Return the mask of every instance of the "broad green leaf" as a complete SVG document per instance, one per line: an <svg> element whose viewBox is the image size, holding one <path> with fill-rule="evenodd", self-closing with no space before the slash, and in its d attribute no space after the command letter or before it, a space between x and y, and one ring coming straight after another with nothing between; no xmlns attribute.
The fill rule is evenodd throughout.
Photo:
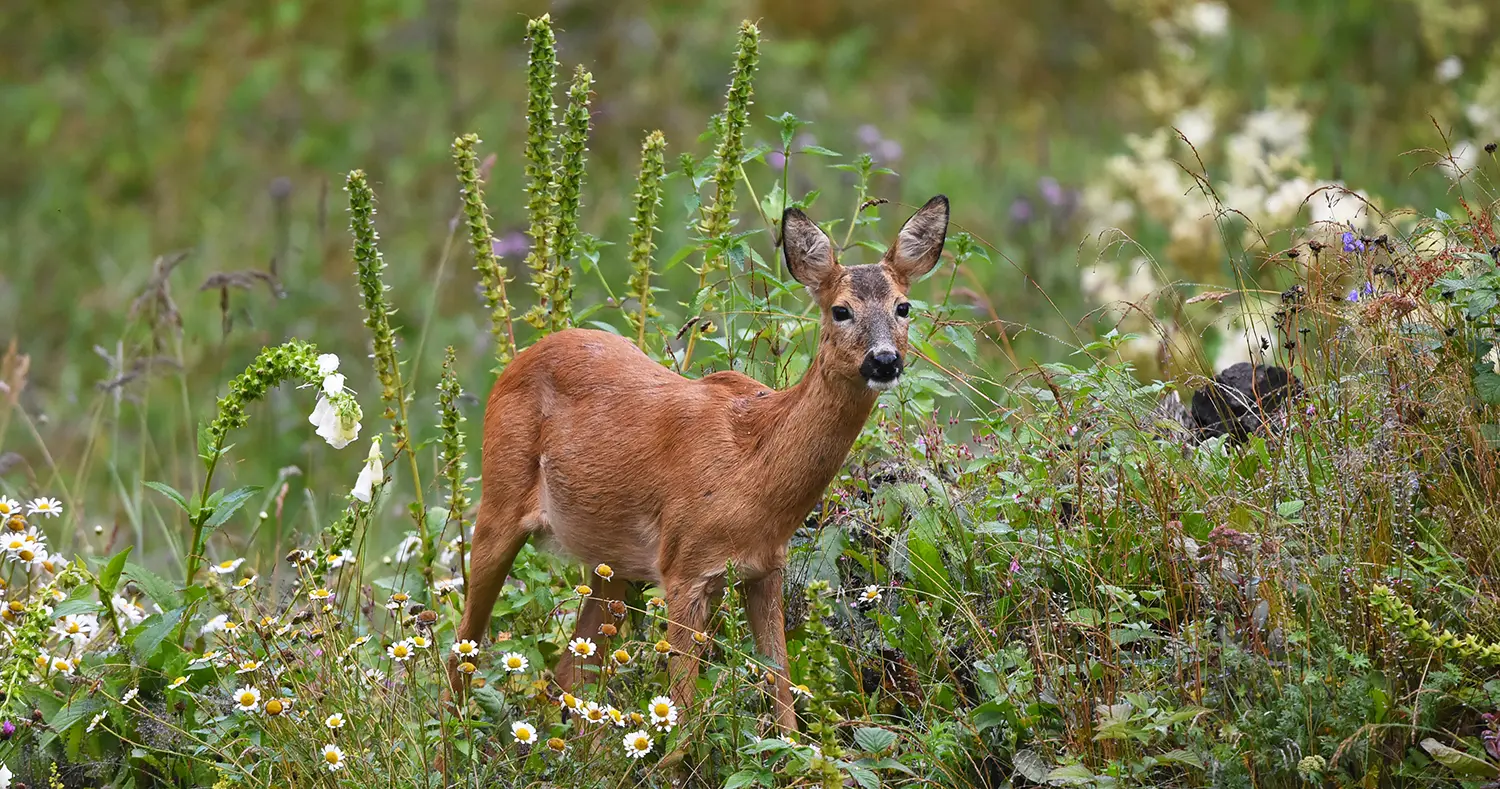
<svg viewBox="0 0 1500 789"><path fill-rule="evenodd" d="M896 742L898 738L896 733L884 728L872 727L862 727L856 729L854 735L855 742L862 750L874 754L879 754L891 748Z"/></svg>
<svg viewBox="0 0 1500 789"><path fill-rule="evenodd" d="M1046 775L1046 782L1051 785L1058 786L1074 786L1088 784L1094 780L1095 776L1088 768L1081 764L1072 764L1053 769Z"/></svg>
<svg viewBox="0 0 1500 789"><path fill-rule="evenodd" d="M1016 752L1013 758L1013 764L1017 772L1031 782L1040 784L1046 780L1049 770L1046 763L1040 755L1031 749L1023 749Z"/></svg>
<svg viewBox="0 0 1500 789"><path fill-rule="evenodd" d="M723 789L739 789L750 786L760 786L769 787L774 786L774 773L767 769L751 768L745 768L729 776Z"/></svg>
<svg viewBox="0 0 1500 789"><path fill-rule="evenodd" d="M85 720L90 719L97 713L103 709L107 700L97 696L80 695L75 697L48 720L48 729L40 741L40 750L44 751L58 735L66 732L72 727Z"/></svg>
<svg viewBox="0 0 1500 789"><path fill-rule="evenodd" d="M179 506L181 510L190 515L193 514L185 498L182 494L166 483L153 481L144 481L144 485L166 496Z"/></svg>
<svg viewBox="0 0 1500 789"><path fill-rule="evenodd" d="M1500 769L1487 761L1441 743L1430 737L1421 741L1420 745L1437 761L1447 767L1459 776L1475 778L1491 778L1500 777Z"/></svg>
<svg viewBox="0 0 1500 789"><path fill-rule="evenodd" d="M796 153L808 154L818 156L840 158L842 154L820 146L814 145L808 145L799 149Z"/></svg>
<svg viewBox="0 0 1500 789"><path fill-rule="evenodd" d="M203 538L206 539L209 533L225 523L250 497L264 488L257 485L251 485L242 487L224 495L222 499L214 505L212 513L205 522ZM202 546L194 546L195 550Z"/></svg>
<svg viewBox="0 0 1500 789"><path fill-rule="evenodd" d="M166 613L149 616L145 621L128 631L124 640L134 649L139 660L144 663L150 660L165 639L166 640L181 621L186 609L176 608Z"/></svg>
<svg viewBox="0 0 1500 789"><path fill-rule="evenodd" d="M167 611L180 607L182 603L182 597L177 587L149 570L128 561L123 566L123 576L130 580L162 610Z"/></svg>
<svg viewBox="0 0 1500 789"><path fill-rule="evenodd" d="M118 585L121 574L127 560L134 546L129 546L110 558L98 575L98 585L101 591L101 595L112 595Z"/></svg>

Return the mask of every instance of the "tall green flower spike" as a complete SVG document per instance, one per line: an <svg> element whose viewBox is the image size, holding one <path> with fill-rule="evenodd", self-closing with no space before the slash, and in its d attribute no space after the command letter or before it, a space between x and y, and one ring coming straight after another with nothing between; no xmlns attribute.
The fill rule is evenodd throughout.
<svg viewBox="0 0 1500 789"><path fill-rule="evenodd" d="M378 235L374 228L375 196L362 169L349 172L345 186L349 196L350 226L354 241L353 253L367 326L371 331L377 373L382 386L382 398L386 405L384 416L392 423L393 451L407 455L414 489L414 501L411 509L421 543L421 570L430 588L432 576L432 561L436 556L436 549L427 522L420 471L409 441L406 395L403 388L390 318L392 311L385 297L387 287L381 278L385 265L377 245Z"/></svg>
<svg viewBox="0 0 1500 789"><path fill-rule="evenodd" d="M505 289L508 273L495 254L487 209L482 192L476 148L481 142L477 135L470 133L454 139L453 151L464 203L463 209L485 300L490 313L491 332L495 342L498 361L502 367L514 356L516 348L510 308Z"/></svg>
<svg viewBox="0 0 1500 789"><path fill-rule="evenodd" d="M643 142L637 188L634 197L634 213L631 220L633 228L630 238L628 256L632 271L628 285L629 296L637 300L639 307L634 317L638 346L644 349L647 324L651 318L659 317L660 313L653 305L653 294L650 282L654 239L665 171L664 152L667 143L661 131L653 131Z"/></svg>
<svg viewBox="0 0 1500 789"><path fill-rule="evenodd" d="M554 35L549 15L528 21L528 37L531 41L528 75L526 164L529 228L532 246L526 261L532 273L537 302L524 316L527 322L545 333L552 327L552 280L547 270L552 266L558 218L554 160L555 152L555 124L553 94L557 64Z"/></svg>
<svg viewBox="0 0 1500 789"><path fill-rule="evenodd" d="M569 90L569 104L564 116L556 184L559 214L555 245L555 262L549 273L548 297L552 306L550 319L553 332L571 325L572 272L569 262L579 243L579 220L581 205L581 193L585 172L587 145L590 126L590 90L593 78L591 73L578 66Z"/></svg>
<svg viewBox="0 0 1500 789"><path fill-rule="evenodd" d="M1431 622L1419 616L1413 607L1398 598L1392 590L1383 585L1375 585L1371 593L1371 603L1386 623L1402 632L1411 642L1435 651L1442 651L1469 662L1493 666L1500 665L1500 644L1480 641L1473 633L1461 637L1450 630L1434 627Z"/></svg>
<svg viewBox="0 0 1500 789"><path fill-rule="evenodd" d="M759 29L754 23L745 20L740 28L736 56L724 112L713 124L718 140L715 153L716 165L710 180L713 186L712 200L703 212L698 228L707 243L704 262L699 269L699 293L704 290L714 272L728 270L723 242L732 229L736 186L741 170L741 160L744 154L744 133L749 121L754 72L758 65ZM701 312L705 316L717 310L715 295L710 293L704 301ZM685 358L690 357L695 332L690 338Z"/></svg>
<svg viewBox="0 0 1500 789"><path fill-rule="evenodd" d="M442 440L438 463L440 472L447 482L449 522L456 522L460 549L459 557L461 570L467 582L467 570L463 560L465 537L465 512L469 505L468 493L469 489L466 479L465 440L461 425L465 420L457 405L462 390L455 370L456 356L453 346L447 346L439 388L438 402Z"/></svg>

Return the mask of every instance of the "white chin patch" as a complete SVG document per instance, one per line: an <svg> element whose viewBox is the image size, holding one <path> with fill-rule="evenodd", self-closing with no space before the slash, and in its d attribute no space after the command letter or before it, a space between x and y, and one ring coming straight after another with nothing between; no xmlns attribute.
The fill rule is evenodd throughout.
<svg viewBox="0 0 1500 789"><path fill-rule="evenodd" d="M887 381L879 381L871 379L867 379L867 386L871 389L879 392L888 391L895 388L899 384L900 375Z"/></svg>

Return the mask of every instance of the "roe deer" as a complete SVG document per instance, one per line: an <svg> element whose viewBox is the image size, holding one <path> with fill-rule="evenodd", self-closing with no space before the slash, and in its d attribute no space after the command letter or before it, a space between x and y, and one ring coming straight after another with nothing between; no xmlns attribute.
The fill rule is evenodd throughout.
<svg viewBox="0 0 1500 789"><path fill-rule="evenodd" d="M912 216L879 263L846 267L838 264L831 239L799 209L788 209L783 215L781 247L790 274L814 295L822 315L816 355L800 383L778 392L738 372L724 371L691 381L654 362L630 341L603 331L570 329L547 336L515 358L496 381L487 403L482 454L483 496L472 541L468 593L457 638L478 641L487 634L492 608L520 549L534 533L567 556L614 569L609 580L592 573L593 596L579 613L575 637L594 637L609 615L606 600L622 600L626 580L655 582L664 588L669 622L671 697L686 712L695 690L699 647L692 636L708 627L710 597L722 591L726 562L732 560L742 583L751 629L760 651L781 668L774 694L776 723L791 731L797 723L787 678L782 593L786 543L823 495L871 412L879 392L895 387L904 369L910 306L906 296L911 282L932 270L941 258L949 216L948 199L937 195ZM570 690L581 678L581 663L568 651L555 670L560 686ZM450 682L461 692L455 657L450 663Z"/></svg>

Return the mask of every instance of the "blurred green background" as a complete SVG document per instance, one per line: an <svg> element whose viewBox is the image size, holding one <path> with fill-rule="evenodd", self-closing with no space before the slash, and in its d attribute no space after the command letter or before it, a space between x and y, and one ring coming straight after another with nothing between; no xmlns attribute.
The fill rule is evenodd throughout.
<svg viewBox="0 0 1500 789"><path fill-rule="evenodd" d="M666 132L669 158L710 151L700 136L722 104L738 21L759 19L764 35L751 143L780 144L771 116L789 111L810 122L798 140L852 156L867 152L896 173L876 178L886 232L934 192L951 196L955 224L990 245L990 262L961 273L959 295L993 340L982 350L996 380L1114 324L1101 305L1171 291L1145 310L1178 322L1188 345L1223 343L1209 327L1230 306L1183 319L1180 300L1198 287L1243 286L1275 292L1291 274L1271 260L1320 215L1306 204L1312 186L1343 183L1391 210L1417 206L1453 209L1495 169L1482 144L1500 136L1500 11L1484 0L1058 0L1042 3L1013 0L833 0L546 2L443 0L152 2L8 0L0 35L0 345L13 339L32 364L20 403L29 417L0 424L0 447L24 458L8 468L44 487L139 489L137 479L188 480L191 442L184 411L206 420L215 391L263 345L296 335L353 360L364 354L341 188L345 171L367 169L381 198L378 220L407 355L433 380L440 346L457 345L468 390L487 390L490 347L467 248L449 234L460 202L449 147L456 134L475 130L497 157L486 187L502 249L522 230L526 18L549 11L558 27L563 76L582 63L597 80L583 229L618 245L625 237L640 139L653 128ZM789 191L823 190L814 217L848 221L852 179L821 157L792 156ZM306 417L303 406L270 408L245 442L268 468L306 462L314 443L277 440ZM669 181L658 262L686 243L686 180ZM1240 231L1237 199L1261 204L1282 186L1297 199L1267 211L1256 242ZM759 196L780 177L780 162L766 156L745 166ZM507 251L518 311L530 297L519 252ZM610 283L629 276L618 246L606 248L599 266ZM1475 177L1456 181L1430 165L1447 152ZM580 304L603 298L596 277L578 277ZM662 279L678 295L692 274L680 265ZM140 519L128 503L89 520ZM1165 137L1141 142L1176 125L1195 147ZM1383 222L1338 216L1374 234ZM1197 183L1231 182L1212 199ZM246 272L275 272L279 289ZM1002 354L1002 326L1018 355ZM353 456L335 470L352 480ZM742 199L742 228L755 213Z"/></svg>

